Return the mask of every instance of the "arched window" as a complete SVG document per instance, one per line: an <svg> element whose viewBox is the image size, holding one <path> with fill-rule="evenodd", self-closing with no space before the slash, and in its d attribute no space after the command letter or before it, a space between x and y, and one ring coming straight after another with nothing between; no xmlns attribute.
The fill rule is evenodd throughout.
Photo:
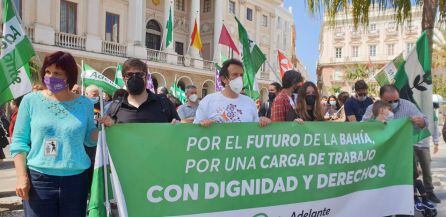
<svg viewBox="0 0 446 217"><path fill-rule="evenodd" d="M151 49L160 50L161 42L161 28L159 24L156 20L150 20L146 25L146 47Z"/></svg>

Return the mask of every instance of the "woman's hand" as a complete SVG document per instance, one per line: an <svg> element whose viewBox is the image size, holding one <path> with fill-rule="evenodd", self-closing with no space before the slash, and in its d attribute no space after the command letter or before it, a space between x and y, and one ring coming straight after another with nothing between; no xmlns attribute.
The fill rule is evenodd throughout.
<svg viewBox="0 0 446 217"><path fill-rule="evenodd" d="M20 197L24 200L28 200L29 198L30 181L28 177L27 169L26 164L26 155L23 151L23 153L20 153L15 156L14 157L14 161L16 172L17 179L16 184L16 195Z"/></svg>
<svg viewBox="0 0 446 217"><path fill-rule="evenodd" d="M259 119L259 123L260 127L264 127L270 124L271 123L271 119L270 119L266 117L260 117Z"/></svg>
<svg viewBox="0 0 446 217"><path fill-rule="evenodd" d="M29 179L27 175L23 176L17 177L16 186L16 195L24 200L28 200L29 198L30 183Z"/></svg>

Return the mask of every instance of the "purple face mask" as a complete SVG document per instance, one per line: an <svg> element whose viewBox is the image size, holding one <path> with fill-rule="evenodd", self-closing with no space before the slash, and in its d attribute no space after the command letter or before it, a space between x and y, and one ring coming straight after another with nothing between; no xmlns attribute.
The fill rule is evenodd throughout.
<svg viewBox="0 0 446 217"><path fill-rule="evenodd" d="M62 90L66 89L68 86L65 81L65 80L60 78L52 77L45 76L44 78L44 82L46 86L51 92L56 93L60 92Z"/></svg>

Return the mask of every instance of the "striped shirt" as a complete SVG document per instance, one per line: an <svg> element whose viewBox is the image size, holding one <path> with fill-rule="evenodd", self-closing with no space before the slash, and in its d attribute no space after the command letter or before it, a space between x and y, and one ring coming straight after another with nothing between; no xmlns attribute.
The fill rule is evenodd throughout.
<svg viewBox="0 0 446 217"><path fill-rule="evenodd" d="M394 115L394 119L406 118L410 118L416 116L421 116L424 118L425 124L425 128L429 127L428 126L428 120L426 116L418 109L416 105L409 101L404 99L399 99L399 102L397 108L393 110ZM422 140L413 146L420 148L429 148L430 139L429 137ZM372 110L373 104L367 108L367 109L363 117L362 121L366 121L372 118L373 117ZM414 130L419 130L419 128L418 127L414 125Z"/></svg>

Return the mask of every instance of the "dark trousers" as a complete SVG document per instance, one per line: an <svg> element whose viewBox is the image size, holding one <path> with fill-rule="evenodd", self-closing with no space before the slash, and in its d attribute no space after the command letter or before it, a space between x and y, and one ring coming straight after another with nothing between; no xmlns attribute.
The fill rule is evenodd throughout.
<svg viewBox="0 0 446 217"><path fill-rule="evenodd" d="M430 149L426 148L419 148L415 147L414 150L415 163L417 163L420 165L422 174L423 184L424 182L424 187L427 193L432 193L434 188L433 185L432 181L431 166L431 160ZM416 176L418 176L418 170L415 170Z"/></svg>
<svg viewBox="0 0 446 217"><path fill-rule="evenodd" d="M23 201L26 217L86 217L87 195L89 191L88 186L88 176L86 171L78 175L68 176L53 176L40 173L36 171L30 170L29 173L29 177L31 184L29 195L29 200Z"/></svg>

